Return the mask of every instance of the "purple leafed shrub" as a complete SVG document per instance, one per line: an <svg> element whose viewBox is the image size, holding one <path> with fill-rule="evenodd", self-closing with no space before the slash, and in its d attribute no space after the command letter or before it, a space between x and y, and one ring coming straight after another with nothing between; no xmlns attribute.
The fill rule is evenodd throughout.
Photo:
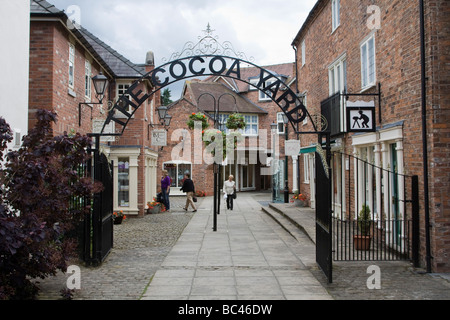
<svg viewBox="0 0 450 320"><path fill-rule="evenodd" d="M12 140L11 130L5 120L0 117L0 160L4 161L0 165L0 300L11 299L34 299L39 290L34 280L39 278L43 279L54 274L59 270L66 272L68 260L76 254L77 239L73 234L82 217L90 212L90 207L72 209L69 205L71 198L87 196L101 190L101 186L89 179L79 177L76 169L90 158L86 150L91 144L90 138L77 134L70 136L66 134L56 137L52 137L52 123L56 121L56 114L42 110L37 113L38 123L23 140L22 147L17 151L6 152L6 143Z"/></svg>

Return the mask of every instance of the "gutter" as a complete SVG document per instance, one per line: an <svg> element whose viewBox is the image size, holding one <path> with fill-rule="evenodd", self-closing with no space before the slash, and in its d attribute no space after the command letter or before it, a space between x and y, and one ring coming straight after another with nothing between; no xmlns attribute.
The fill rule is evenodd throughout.
<svg viewBox="0 0 450 320"><path fill-rule="evenodd" d="M423 166L424 188L425 223L426 243L426 265L427 273L431 273L431 252L430 229L429 191L428 160L428 152L427 129L427 115L426 110L427 102L427 88L426 81L427 83L426 70L426 61L425 57L426 53L425 42L425 25L424 2L423 0L419 0L420 18L420 26L421 72L421 81L422 103L422 129L423 151Z"/></svg>

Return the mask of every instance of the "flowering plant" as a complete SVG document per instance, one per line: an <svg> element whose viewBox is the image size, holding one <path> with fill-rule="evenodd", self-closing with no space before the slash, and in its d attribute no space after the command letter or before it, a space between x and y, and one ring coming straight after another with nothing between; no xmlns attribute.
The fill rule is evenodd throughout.
<svg viewBox="0 0 450 320"><path fill-rule="evenodd" d="M166 209L163 203L156 201L155 197L154 199L153 197L153 201L147 203L147 209L152 209L157 208L159 207L161 212L165 212L166 210Z"/></svg>
<svg viewBox="0 0 450 320"><path fill-rule="evenodd" d="M240 114L236 113L235 114L231 114L228 118L226 123L226 127L229 129L244 129L246 126L246 124L244 116Z"/></svg>
<svg viewBox="0 0 450 320"><path fill-rule="evenodd" d="M196 191L195 195L197 196L195 197L205 197L206 195L205 191L199 191L201 190L197 191Z"/></svg>
<svg viewBox="0 0 450 320"><path fill-rule="evenodd" d="M193 130L195 125L195 122L201 122L202 124L202 130L204 130L208 128L209 126L208 119L205 114L201 113L192 113L189 117L187 124L190 129Z"/></svg>
<svg viewBox="0 0 450 320"><path fill-rule="evenodd" d="M295 195L291 198L291 202L294 202L296 200L305 201L307 200L306 196L305 196L302 194L293 194Z"/></svg>
<svg viewBox="0 0 450 320"><path fill-rule="evenodd" d="M124 220L127 218L123 211L121 209L120 211L114 212L113 213L113 219L116 220L118 218L122 218Z"/></svg>

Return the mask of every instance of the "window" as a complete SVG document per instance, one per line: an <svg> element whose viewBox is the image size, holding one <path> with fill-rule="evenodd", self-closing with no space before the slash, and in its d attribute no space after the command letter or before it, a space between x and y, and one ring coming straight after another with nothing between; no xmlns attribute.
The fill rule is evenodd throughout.
<svg viewBox="0 0 450 320"><path fill-rule="evenodd" d="M305 91L303 94L303 104L306 108L308 107L307 102L307 94ZM308 122L308 115L303 121L303 125L306 125Z"/></svg>
<svg viewBox="0 0 450 320"><path fill-rule="evenodd" d="M284 113L282 112L278 113L277 114L277 133L280 134L284 134L285 132L285 123L286 117Z"/></svg>
<svg viewBox="0 0 450 320"><path fill-rule="evenodd" d="M130 165L129 158L119 158L118 161L118 202L120 207L130 207L129 195L130 177L129 171Z"/></svg>
<svg viewBox="0 0 450 320"><path fill-rule="evenodd" d="M329 68L329 92L330 96L336 93L342 93L347 85L347 66L346 57L345 55L335 61Z"/></svg>
<svg viewBox="0 0 450 320"><path fill-rule="evenodd" d="M229 129L226 127L226 123L229 117L229 114L219 114L218 116L219 126L219 130L226 132L224 133L229 133Z"/></svg>
<svg viewBox="0 0 450 320"><path fill-rule="evenodd" d="M302 66L304 66L306 62L306 50L305 41L302 41L301 46L302 63Z"/></svg>
<svg viewBox="0 0 450 320"><path fill-rule="evenodd" d="M344 54L333 63L329 68L329 93L330 97L336 97L332 99L328 99L329 104L328 111L329 113L327 117L328 124L333 136L334 134L338 134L346 131L346 120L345 105L344 100L341 95L335 96L337 94L342 93L346 90L347 84L347 67L346 54Z"/></svg>
<svg viewBox="0 0 450 320"><path fill-rule="evenodd" d="M376 84L376 73L375 50L375 35L371 35L361 46L361 69L362 89L366 89Z"/></svg>
<svg viewBox="0 0 450 320"><path fill-rule="evenodd" d="M90 101L91 97L92 86L91 79L91 65L90 61L86 60L85 61L85 95Z"/></svg>
<svg viewBox="0 0 450 320"><path fill-rule="evenodd" d="M246 115L244 116L246 124L246 125L245 129L241 131L244 135L258 135L258 116L254 115Z"/></svg>
<svg viewBox="0 0 450 320"><path fill-rule="evenodd" d="M130 84L117 84L117 100L118 100L126 93L130 86ZM132 108L130 105L127 111L126 109L127 112L132 113ZM128 95L124 95L130 100L131 100L131 97ZM120 118L120 113L119 116Z"/></svg>
<svg viewBox="0 0 450 320"><path fill-rule="evenodd" d="M305 154L303 155L304 173L304 183L309 183L310 181L310 165L309 160L310 162L310 158L309 154Z"/></svg>
<svg viewBox="0 0 450 320"><path fill-rule="evenodd" d="M168 171L168 175L170 176L171 180L171 187L176 188L181 188L184 182L184 176L187 172L191 175L191 179L193 179L194 180L192 176L192 165L191 163L186 163L166 162L168 163L164 163L163 168Z"/></svg>
<svg viewBox="0 0 450 320"><path fill-rule="evenodd" d="M75 47L73 44L69 44L69 86L70 88L74 88L74 74L75 56Z"/></svg>
<svg viewBox="0 0 450 320"><path fill-rule="evenodd" d="M257 90L257 86L259 82L259 79L255 78L251 79L249 79L249 91L255 91Z"/></svg>
<svg viewBox="0 0 450 320"><path fill-rule="evenodd" d="M272 92L271 94L270 90L268 94L264 93L266 92L260 91L259 92L259 100L262 101L266 101L271 100L271 98ZM263 84L262 88L266 88L272 84L276 82L276 79L271 79L273 80L269 80L264 83Z"/></svg>
<svg viewBox="0 0 450 320"><path fill-rule="evenodd" d="M340 24L340 0L332 0L332 31L333 33Z"/></svg>

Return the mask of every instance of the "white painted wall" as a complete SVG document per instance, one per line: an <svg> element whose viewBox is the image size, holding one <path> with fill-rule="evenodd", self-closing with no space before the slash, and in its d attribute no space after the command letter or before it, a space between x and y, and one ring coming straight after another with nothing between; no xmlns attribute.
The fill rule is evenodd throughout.
<svg viewBox="0 0 450 320"><path fill-rule="evenodd" d="M0 0L0 108L0 116L6 120L14 131L14 133L20 133L20 139L27 134L28 128L29 65L30 17L30 0ZM13 141L8 147L13 149L19 142Z"/></svg>

